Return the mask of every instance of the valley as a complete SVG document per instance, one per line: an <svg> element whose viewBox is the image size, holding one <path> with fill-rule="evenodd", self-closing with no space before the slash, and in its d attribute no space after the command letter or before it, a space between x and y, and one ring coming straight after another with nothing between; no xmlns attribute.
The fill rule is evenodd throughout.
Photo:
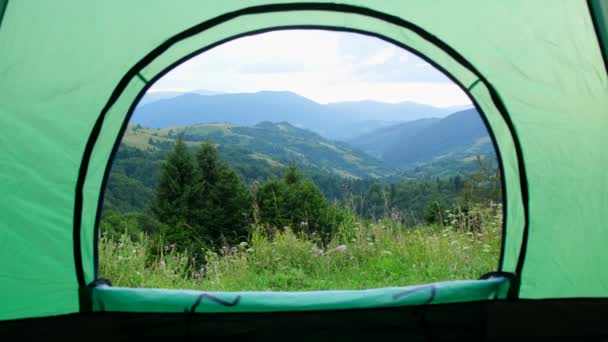
<svg viewBox="0 0 608 342"><path fill-rule="evenodd" d="M221 158L233 169L246 184L261 183L283 175L289 165L294 164L319 187L324 196L330 200L344 201L349 194L367 194L375 183L384 186L406 182L427 182L436 179L452 180L464 178L478 169L477 155L491 167L496 168L496 160L491 141L477 112L471 108L441 117L435 117L388 124L344 141L327 138L311 129L306 129L286 121L259 121L257 114L247 118L249 125L223 122L222 121L156 128L147 127L139 123L130 123L124 135L118 152L115 157L109 179L104 208L125 212L146 210L154 193L161 164L180 137L192 151L202 142L210 142L215 145ZM420 213L430 195L426 194L425 199L418 204L412 203ZM181 121L180 117L167 115L168 124ZM144 106L164 105L162 99L150 102ZM358 115L364 119L369 119L364 114ZM211 98L218 95L204 95Z"/></svg>

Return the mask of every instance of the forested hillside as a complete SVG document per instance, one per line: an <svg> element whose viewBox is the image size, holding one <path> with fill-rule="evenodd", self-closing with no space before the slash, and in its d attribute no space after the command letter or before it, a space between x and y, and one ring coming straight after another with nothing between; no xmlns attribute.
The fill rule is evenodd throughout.
<svg viewBox="0 0 608 342"><path fill-rule="evenodd" d="M308 177L312 177L321 187L328 198L335 199L343 196L342 183L366 179L378 179L390 175L392 170L384 167L381 162L344 143L327 140L315 133L295 127L286 122L276 123L264 122L251 127L226 124L215 124L197 125L164 129L150 129L135 125L129 125L112 165L105 204L106 208L122 211L141 210L147 207L150 201L152 189L156 186L161 163L173 147L178 136L181 136L187 146L191 149L195 148L199 143L209 141L216 145L222 159L228 163L246 183L261 182L281 175L290 163L296 162L298 166Z"/></svg>
<svg viewBox="0 0 608 342"><path fill-rule="evenodd" d="M149 211L163 162L174 147L176 139L181 136L187 149L193 151L203 142L211 142L218 151L218 157L233 169L245 185L254 186L284 175L289 165L293 163L304 176L312 180L328 201L348 202L363 217L378 218L390 211L400 211L402 217L410 222L422 222L431 202L435 201L443 207L451 207L464 186L464 179L479 170L480 163L494 171L496 167L496 158L486 152L477 159L475 154L462 150L454 155L430 159L408 168L401 169L388 166L381 161L342 142L328 140L313 132L298 128L286 122L275 123L263 122L253 126L238 126L224 123L195 125L160 129L145 128L139 125L129 125L113 163L105 196L104 209L121 213ZM411 137L444 120L426 119L410 123ZM386 136L388 141L395 143L396 134L403 131L403 125L383 130L375 136ZM429 148L423 144L420 149Z"/></svg>

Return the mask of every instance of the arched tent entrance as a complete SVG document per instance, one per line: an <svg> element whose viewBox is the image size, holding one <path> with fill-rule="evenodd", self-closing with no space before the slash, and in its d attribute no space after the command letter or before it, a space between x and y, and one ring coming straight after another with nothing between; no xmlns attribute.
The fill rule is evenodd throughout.
<svg viewBox="0 0 608 342"><path fill-rule="evenodd" d="M165 3L31 3L0 0L4 13L0 26L0 88L0 119L3 141L1 223L4 232L0 289L0 319L7 320L104 311L108 312L181 313L189 307L189 319L196 313L241 313L255 316L255 312L324 312L322 316L338 310L426 307L450 307L447 303L526 302L525 299L599 298L608 297L608 273L601 271L608 262L603 241L608 236L606 156L601 144L607 123L608 85L601 43L606 37L607 1L540 1L532 3L523 0L505 3L481 1L459 2L373 2L357 1L301 3L281 3L264 1L211 4L189 1L177 4ZM506 194L506 218L502 257L496 271L506 272L486 280L436 284L417 288L315 293L311 294L249 293L200 294L195 292L123 289L95 286L96 270L95 233L104 180L112 154L134 106L150 84L176 65L194 55L241 36L294 27L350 31L375 36L415 52L447 74L471 96L492 131L503 168Z"/></svg>

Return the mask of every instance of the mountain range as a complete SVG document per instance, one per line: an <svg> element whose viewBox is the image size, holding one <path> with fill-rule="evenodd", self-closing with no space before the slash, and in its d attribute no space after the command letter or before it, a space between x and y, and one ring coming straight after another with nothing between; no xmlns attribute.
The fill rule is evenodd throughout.
<svg viewBox="0 0 608 342"><path fill-rule="evenodd" d="M147 127L158 128L220 122L227 122L237 125L251 126L264 121L277 122L285 121L297 127L311 130L326 138L334 140L345 140L402 122L426 118L442 118L464 107L463 106L442 108L412 102L388 103L369 101L344 102L325 104L320 104L291 92L264 91L253 93L235 93L217 94L208 90L177 95L173 93L151 93L146 95L134 112L130 122Z"/></svg>
<svg viewBox="0 0 608 342"><path fill-rule="evenodd" d="M159 128L145 128L140 125L130 125L123 139L123 144L147 150L167 149L180 134L187 143L194 144L208 140L218 145L224 153L234 159L252 164L263 164L270 167L284 167L292 161L308 169L332 173L347 178L381 178L401 170L416 167L443 159L439 165L446 165L445 160L452 160L449 164L472 161L471 157L476 155L491 156L495 153L487 131L478 113L473 108L452 114L444 118L428 118L390 125L350 139L345 142L328 139L313 131L301 128L285 121L275 122L265 121L248 126L221 122Z"/></svg>
<svg viewBox="0 0 608 342"><path fill-rule="evenodd" d="M380 128L344 142L328 139L313 131L301 128L285 121L274 122L264 121L248 126L222 122L160 128L146 128L139 124L130 124L123 136L119 150L113 161L104 207L124 210L142 210L148 206L157 182L160 166L179 136L193 149L205 141L213 142L217 147L221 158L226 162L249 184L260 182L282 175L287 166L293 162L319 186L328 198L338 198L342 192L341 186L345 179L358 179L363 182L398 182L410 179L424 179L445 178L474 172L476 168L475 160L478 155L496 165L492 143L476 110L465 110L440 118L421 119Z"/></svg>
<svg viewBox="0 0 608 342"><path fill-rule="evenodd" d="M162 100L174 98L186 94L211 95L215 95L222 94L222 92L205 90L203 88L198 90L194 90L186 92L180 91L162 91L146 92L138 104L139 106Z"/></svg>
<svg viewBox="0 0 608 342"><path fill-rule="evenodd" d="M403 168L417 163L431 161L435 159L448 157L460 159L476 155L487 155L494 154L493 146L486 128L477 111L473 109L469 109L455 113L441 119L436 118L411 121L376 130L370 133L351 139L348 143L385 162L390 166Z"/></svg>

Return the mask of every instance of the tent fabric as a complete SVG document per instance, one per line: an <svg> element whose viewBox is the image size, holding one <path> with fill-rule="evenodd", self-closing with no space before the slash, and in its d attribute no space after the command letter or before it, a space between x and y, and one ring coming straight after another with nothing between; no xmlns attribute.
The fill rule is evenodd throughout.
<svg viewBox="0 0 608 342"><path fill-rule="evenodd" d="M351 31L378 37L416 53L440 69L469 93L492 133L504 174L505 220L502 257L496 270L515 273L509 300L608 297L608 255L604 250L608 231L608 153L603 147L608 126L608 78L602 53L606 51L608 1L529 0L493 1L367 1L359 0L306 2L265 0L212 2L185 0L178 3L163 1L121 1L87 2L68 0L38 2L9 0L0 2L5 8L0 27L0 185L4 195L0 197L0 321L76 313L95 308L95 297L120 308L127 295L149 297L151 290L101 289L90 291L87 286L97 278L96 233L105 178L121 133L137 101L153 82L185 59L232 39L271 30L297 28ZM475 300L482 290L457 297L463 302ZM301 295L303 303L318 305L317 298ZM473 282L473 289L488 282ZM171 290L159 296L173 296Z"/></svg>

